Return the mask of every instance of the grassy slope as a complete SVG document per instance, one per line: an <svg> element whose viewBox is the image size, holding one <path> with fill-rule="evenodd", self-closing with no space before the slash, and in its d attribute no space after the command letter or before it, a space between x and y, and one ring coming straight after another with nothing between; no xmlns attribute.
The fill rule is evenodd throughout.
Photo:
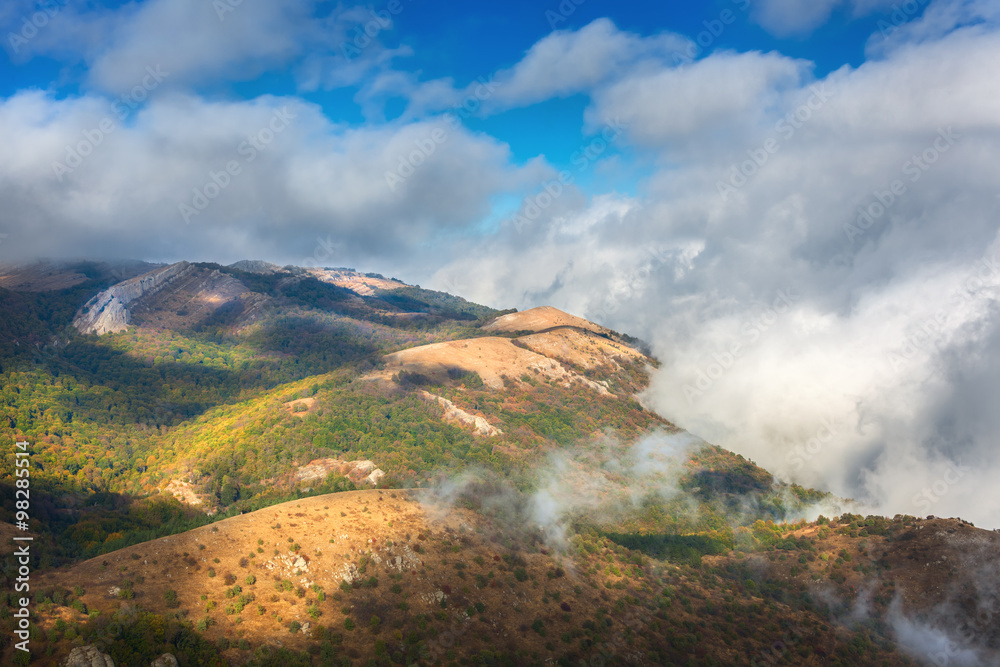
<svg viewBox="0 0 1000 667"><path fill-rule="evenodd" d="M881 526L883 534L852 538L846 518L843 533L813 538L807 526L762 527L758 544L697 564L652 557L587 531L571 539L565 550L551 550L531 528L465 509L440 505L414 491L361 491L299 500L227 520L188 533L132 547L45 576L46 595L60 602L44 603L40 619L58 655L68 650L67 633L106 647L118 663L137 664L170 650L185 664L214 664L212 654L244 664L397 664L418 660L443 664L459 656L476 656L490 664L579 664L580 660L645 664L913 664L895 651L879 623L849 623L850 583L832 581L827 596L840 602L829 606L801 578L788 581L789 562L830 563L847 549L859 570L873 566L870 559L915 525L910 519ZM157 622L169 628L193 624L211 647L155 639ZM71 592L80 580L89 582L84 591ZM135 609L151 610L156 616L146 618Z"/></svg>

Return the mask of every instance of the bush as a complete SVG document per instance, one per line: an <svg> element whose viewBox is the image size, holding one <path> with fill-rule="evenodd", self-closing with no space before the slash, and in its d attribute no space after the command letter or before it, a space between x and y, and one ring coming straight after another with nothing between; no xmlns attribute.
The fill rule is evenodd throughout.
<svg viewBox="0 0 1000 667"><path fill-rule="evenodd" d="M255 575L251 574L245 578L245 583L248 585L253 585L256 583L256 579Z"/></svg>
<svg viewBox="0 0 1000 667"><path fill-rule="evenodd" d="M301 628L301 624L297 621L292 621L289 625L289 630L293 635L299 632Z"/></svg>

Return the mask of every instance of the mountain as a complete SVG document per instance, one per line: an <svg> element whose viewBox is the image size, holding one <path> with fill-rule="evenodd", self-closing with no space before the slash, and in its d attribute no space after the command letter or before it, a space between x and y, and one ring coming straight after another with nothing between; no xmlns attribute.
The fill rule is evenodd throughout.
<svg viewBox="0 0 1000 667"><path fill-rule="evenodd" d="M658 363L639 340L550 307L499 311L391 278L346 268L300 268L244 260L228 266L183 262L166 266L82 262L2 269L0 338L0 439L7 461L0 483L4 501L0 529L7 538L18 534L14 442L30 443L31 645L39 664L90 664L107 656L120 665L303 664L831 664L992 664L1000 654L1000 637L990 615L1000 610L1000 536L955 519L861 516L851 502L780 480L752 462L685 432L644 407L638 398ZM8 593L0 598L4 660L25 661L13 644L20 599ZM17 570L6 564L6 591L12 591Z"/></svg>

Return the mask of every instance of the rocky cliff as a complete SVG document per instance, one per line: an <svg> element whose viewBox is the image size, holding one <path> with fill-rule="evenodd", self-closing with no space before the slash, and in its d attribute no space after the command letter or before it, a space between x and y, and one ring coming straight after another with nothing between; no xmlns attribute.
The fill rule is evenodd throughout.
<svg viewBox="0 0 1000 667"><path fill-rule="evenodd" d="M131 320L128 304L143 296L155 293L179 277L194 269L186 260L166 267L152 271L117 284L93 297L77 314L73 322L76 329L83 334L94 333L100 335L126 330Z"/></svg>

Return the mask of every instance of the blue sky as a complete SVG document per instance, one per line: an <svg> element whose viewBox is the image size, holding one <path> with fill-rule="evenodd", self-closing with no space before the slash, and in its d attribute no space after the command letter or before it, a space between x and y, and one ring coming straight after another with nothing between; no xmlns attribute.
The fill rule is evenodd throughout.
<svg viewBox="0 0 1000 667"><path fill-rule="evenodd" d="M621 30L645 36L672 31L692 39L691 49L678 49L676 58L697 60L717 51L776 51L812 62L819 78L844 65L856 66L864 61L865 46L878 20L890 20L891 9L879 8L858 16L847 6L834 7L829 20L813 29L771 32L760 25L760 15L749 0L721 0L699 3L630 2L624 3L595 0L540 3L528 0L472 5L414 0L400 0L398 13L389 13L389 2L366 5L344 24L344 39L326 46L334 52L366 44L355 31L377 24L374 40L359 50L408 47L411 52L392 63L422 80L451 78L459 87L515 65L534 44L555 30L575 31L598 19L608 18ZM509 144L517 161L543 155L559 167L570 167L570 157L588 137L581 118L588 101L584 93L555 98L486 117L476 114L463 119L471 129L489 134ZM0 94L8 96L31 87L49 91L56 97L81 95L94 90L87 79L86 53L32 53L31 40L24 46L12 42L11 35L20 35L25 19L34 15L32 5L22 4L20 13L9 9L6 15L7 57L0 80ZM332 121L362 125L370 121L354 98L360 85L313 90L304 89L294 71L301 57L284 59L263 71L252 70L253 76L220 77L191 87L205 97L250 99L263 95L296 95L319 106ZM397 120L405 105L404 95L384 101L385 122ZM130 3L99 3L96 15L130 10ZM321 17L337 11L335 3L318 3L309 8L313 16ZM44 4L64 14L77 10L74 2ZM377 15L391 16L391 25L384 25Z"/></svg>
<svg viewBox="0 0 1000 667"><path fill-rule="evenodd" d="M1000 164L1000 4L993 0L722 0L710 2L560 2L449 3L402 0L390 25L372 25L373 40L348 58L342 46L391 3L254 2L250 0L154 0L116 5L68 0L46 6L15 0L0 4L0 31L6 48L0 90L0 261L79 257L230 262L253 258L303 266L350 266L391 275L501 308L549 304L649 340L663 364L644 400L667 418L788 478L858 498L882 512L958 514L990 526L1000 514L1000 419L994 405L1000 389ZM953 477L958 465L963 482L928 500L923 491Z"/></svg>

